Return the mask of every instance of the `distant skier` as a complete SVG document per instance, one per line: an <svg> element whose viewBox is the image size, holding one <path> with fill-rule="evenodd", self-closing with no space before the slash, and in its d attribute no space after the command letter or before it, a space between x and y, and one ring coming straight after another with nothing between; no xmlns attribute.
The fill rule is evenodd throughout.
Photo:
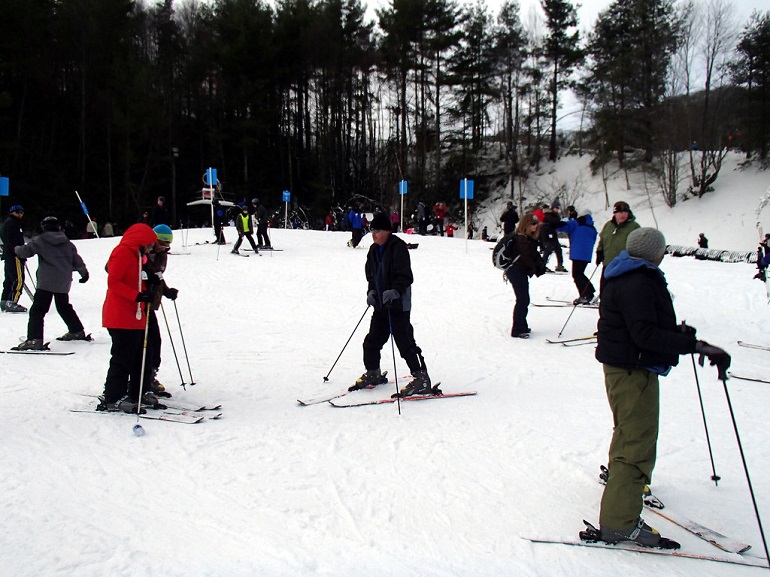
<svg viewBox="0 0 770 577"><path fill-rule="evenodd" d="M664 235L654 228L638 228L628 235L626 246L605 270L606 281L601 299L596 352L596 359L603 364L606 391L613 417L614 429L609 451L609 474L601 501L600 518L600 539L609 542L632 541L643 546L677 548L680 544L668 540L663 542L659 533L644 522L640 516L645 485L650 485L655 464L659 422L659 375L665 376L678 363L680 355L700 353L702 365L705 356L718 368L719 379L726 379L731 358L724 350L696 339L696 330L684 324L677 325L676 315L665 278L659 267L666 250Z"/></svg>
<svg viewBox="0 0 770 577"><path fill-rule="evenodd" d="M239 249L243 241L244 237L248 240L254 252L259 254L259 250L253 238L253 221L247 206L243 206L241 209L241 214L235 216L234 220L238 235L238 239L235 244L231 252L234 254L239 254Z"/></svg>
<svg viewBox="0 0 770 577"><path fill-rule="evenodd" d="M372 243L367 255L365 270L368 286L367 303L374 308L368 333L363 342L363 358L366 371L349 390L354 390L382 383L384 379L380 369L381 349L392 335L401 356L406 362L413 378L398 394L402 396L440 394L440 390L432 386L421 350L415 342L413 326L410 321L411 305L411 287L413 280L409 253L406 243L391 233L391 223L386 213L377 213L371 222Z"/></svg>
<svg viewBox="0 0 770 577"><path fill-rule="evenodd" d="M348 218L351 228L351 238L347 245L353 248L357 247L363 237L363 225L362 214L359 205L354 205L350 210L348 214Z"/></svg>
<svg viewBox="0 0 770 577"><path fill-rule="evenodd" d="M79 255L75 246L62 230L57 217L50 216L43 219L41 223L42 233L23 246L16 247L15 252L19 258L26 259L38 255L37 284L32 306L30 307L26 341L13 348L17 350L44 350L44 319L53 301L60 316L67 326L67 333L57 339L64 341L92 339L84 333L84 327L69 300L73 272L79 272L81 284L89 280L89 273L83 260Z"/></svg>
<svg viewBox="0 0 770 577"><path fill-rule="evenodd" d="M253 215L256 222L257 247L268 249L272 248L268 233L268 224L269 218L268 211L258 198L251 198L251 212Z"/></svg>
<svg viewBox="0 0 770 577"><path fill-rule="evenodd" d="M500 217L500 222L502 223L504 236L509 234L514 231L519 220L519 216L512 201L508 201L506 204L506 208Z"/></svg>

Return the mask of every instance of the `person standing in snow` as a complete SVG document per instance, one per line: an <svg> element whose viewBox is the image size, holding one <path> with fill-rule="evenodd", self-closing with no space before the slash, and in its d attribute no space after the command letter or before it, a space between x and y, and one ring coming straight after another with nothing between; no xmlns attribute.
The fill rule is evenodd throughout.
<svg viewBox="0 0 770 577"><path fill-rule="evenodd" d="M24 236L21 222L24 212L23 206L17 204L10 207L8 215L2 224L2 258L4 262L4 281L2 291L2 297L0 301L0 310L7 312L20 313L27 312L26 308L18 303L24 284L24 260L16 255L15 248L24 245Z"/></svg>
<svg viewBox="0 0 770 577"><path fill-rule="evenodd" d="M129 413L143 412L139 404L140 382L149 383L152 378L152 363L142 363L145 331L153 295L142 276L143 262L154 247L158 237L153 229L142 223L137 223L127 229L118 244L111 252L107 265L107 290L102 309L102 323L112 338L111 357L103 391L97 411L123 411ZM145 376L142 382L142 370Z"/></svg>
<svg viewBox="0 0 770 577"><path fill-rule="evenodd" d="M607 396L613 416L614 428L609 451L609 474L601 501L600 520L601 539L608 542L633 541L641 545L654 547L661 543L661 535L640 517L644 489L651 481L655 462L659 423L659 376L668 374L672 367L677 365L680 355L699 353L701 365L705 357L718 368L719 378L725 380L731 357L723 350L697 339L695 329L684 324L677 325L676 315L664 275L659 266L665 254L666 244L663 234L652 228L637 228L628 235L626 247L605 269L606 283L602 294L595 357L603 366Z"/></svg>
<svg viewBox="0 0 770 577"><path fill-rule="evenodd" d="M585 214L574 219L562 220L556 229L564 231L568 234L570 242L569 257L572 264L572 277L579 293L573 304L577 305L590 303L595 295L595 288L585 273L587 267L591 260L594 246L598 234L595 228L590 211Z"/></svg>
<svg viewBox="0 0 770 577"><path fill-rule="evenodd" d="M239 249L243 241L244 237L247 238L254 252L258 254L259 250L253 238L253 222L248 207L244 205L241 209L241 214L234 217L235 224L238 235L238 239L231 252L234 254L239 254Z"/></svg>
<svg viewBox="0 0 770 577"><path fill-rule="evenodd" d="M413 380L401 389L399 396L440 394L440 390L432 386L421 350L415 342L413 326L410 321L411 303L411 288L413 276L408 248L403 240L393 235L389 218L385 213L377 213L372 220L371 229L373 242L368 251L365 269L367 284L367 304L374 308L368 333L363 341L363 358L366 371L349 390L354 390L387 382L380 369L381 350L391 334L402 357L409 367Z"/></svg>
<svg viewBox="0 0 770 577"><path fill-rule="evenodd" d="M153 207L151 222L152 226L156 226L162 224L171 226L169 211L165 205L165 196L158 196L155 207Z"/></svg>
<svg viewBox="0 0 770 577"><path fill-rule="evenodd" d="M256 222L257 246L259 248L271 249L271 243L268 234L268 224L269 218L268 211L258 198L252 198L251 203L252 207L251 212L253 215Z"/></svg>
<svg viewBox="0 0 770 577"><path fill-rule="evenodd" d="M502 223L504 236L508 235L515 231L517 223L519 222L519 216L512 201L508 201L506 204L506 208L500 218L500 222Z"/></svg>
<svg viewBox="0 0 770 577"><path fill-rule="evenodd" d="M542 257L546 267L551 254L555 254L557 259L556 272L567 272L563 265L563 255L561 246L558 239L557 228L561 220L558 206L554 206L549 210L545 211L540 227L540 240L543 250ZM546 268L547 273L551 270Z"/></svg>
<svg viewBox="0 0 770 577"><path fill-rule="evenodd" d="M630 233L640 227L627 202L619 201L614 204L613 211L613 216L602 228L599 234L599 240L596 250L596 266L603 264L602 275L600 281L600 293L603 286L607 267L626 247L626 241Z"/></svg>
<svg viewBox="0 0 770 577"><path fill-rule="evenodd" d="M362 214L358 205L354 205L348 213L348 217L351 228L351 239L348 243L349 247L356 248L363 237L363 219Z"/></svg>
<svg viewBox="0 0 770 577"><path fill-rule="evenodd" d="M16 247L15 251L17 256L23 260L38 255L37 284L32 306L30 307L26 341L12 349L17 350L44 350L44 319L53 300L60 316L65 322L68 332L57 339L64 341L92 339L84 333L84 326L69 301L69 293L72 282L72 272L80 273L80 283L86 283L89 278L89 273L75 246L62 231L57 218L50 216L43 219L41 223L42 233L23 246Z"/></svg>
<svg viewBox="0 0 770 577"><path fill-rule="evenodd" d="M530 335L531 330L527 322L528 308L530 302L529 287L529 278L533 276L542 276L545 272L545 264L538 251L539 222L535 214L525 214L519 222L514 235L509 235L508 242L516 244L511 247L518 256L505 271L505 276L510 282L515 295L511 336L515 338L527 339Z"/></svg>
<svg viewBox="0 0 770 577"><path fill-rule="evenodd" d="M437 231L440 236L444 236L444 220L446 216L447 208L445 203L441 202L436 202L433 207L433 211L435 216L435 228L434 232Z"/></svg>

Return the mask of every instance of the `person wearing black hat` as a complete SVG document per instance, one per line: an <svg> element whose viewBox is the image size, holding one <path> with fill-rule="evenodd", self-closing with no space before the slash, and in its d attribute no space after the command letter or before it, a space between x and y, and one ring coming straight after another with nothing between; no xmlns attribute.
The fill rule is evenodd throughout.
<svg viewBox="0 0 770 577"><path fill-rule="evenodd" d="M23 206L16 204L9 207L9 213L2 225L2 236L4 268L5 275L0 302L0 310L7 312L21 313L28 312L26 308L18 304L24 285L24 260L18 257L15 252L16 247L24 245L24 238L21 220L24 213Z"/></svg>
<svg viewBox="0 0 770 577"><path fill-rule="evenodd" d="M415 342L413 327L410 322L412 273L409 253L406 243L392 233L390 218L384 213L379 211L374 216L370 226L373 241L368 253L365 268L367 283L367 304L374 308L368 333L363 342L363 359L366 371L349 390L361 389L387 382L380 369L381 350L390 337L391 333L401 355L406 362L413 378L398 394L403 397L417 395L441 394L440 390L432 386L421 350Z"/></svg>
<svg viewBox="0 0 770 577"><path fill-rule="evenodd" d="M613 416L614 428L609 451L609 473L601 501L600 518L601 539L608 542L633 541L644 546L678 548L678 543L664 539L640 517L644 487L650 484L655 463L659 421L659 376L666 376L678 363L680 355L699 353L701 365L706 357L717 367L720 380L726 379L731 357L723 350L696 338L696 329L683 323L678 325L674 308L664 275L659 267L666 250L665 238L661 232L653 228L637 228L628 235L624 250L605 268L606 283L601 298L595 357L603 366L607 396Z"/></svg>
<svg viewBox="0 0 770 577"><path fill-rule="evenodd" d="M57 340L91 340L90 335L85 334L83 325L69 301L69 293L72 282L72 272L79 272L81 284L89 280L89 273L75 246L62 230L57 218L50 216L43 219L41 223L42 233L26 244L15 248L15 253L20 258L25 259L38 255L37 284L32 306L30 307L26 341L12 349L17 350L44 350L44 319L53 301L60 316L65 322L68 332Z"/></svg>
<svg viewBox="0 0 770 577"><path fill-rule="evenodd" d="M253 222L247 206L243 206L241 209L241 214L234 217L236 229L238 234L238 239L231 252L234 254L239 254L239 249L243 241L244 237L248 240L254 252L258 254L259 250L253 238Z"/></svg>

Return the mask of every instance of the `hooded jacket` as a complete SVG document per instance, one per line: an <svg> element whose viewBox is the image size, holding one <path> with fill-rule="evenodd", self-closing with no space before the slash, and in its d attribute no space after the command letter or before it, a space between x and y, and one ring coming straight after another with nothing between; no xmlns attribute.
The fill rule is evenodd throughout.
<svg viewBox="0 0 770 577"><path fill-rule="evenodd" d="M590 262L593 255L593 248L598 234L594 226L594 223L591 215L587 214L575 219L565 220L561 221L557 228L568 233L570 244L569 258L572 260Z"/></svg>
<svg viewBox="0 0 770 577"><path fill-rule="evenodd" d="M83 278L89 275L86 267L75 246L62 231L49 231L43 233L31 240L28 244L16 247L15 252L18 257L26 259L38 254L37 288L54 293L69 293L71 287L73 271L77 271Z"/></svg>
<svg viewBox="0 0 770 577"><path fill-rule="evenodd" d="M696 339L694 334L687 334L678 330L676 316L663 272L652 262L630 257L624 249L605 270L606 283L601 295L596 352L595 356L598 361L612 366L633 369L645 369L663 372L665 368L678 365L679 355L695 352Z"/></svg>
<svg viewBox="0 0 770 577"><path fill-rule="evenodd" d="M148 288L141 278L143 256L141 252L141 246L153 244L157 239L156 233L147 224L137 223L127 229L118 245L113 249L107 264L107 291L102 310L102 325L106 328L143 330L146 322L145 312L146 308L144 304L135 302L137 295Z"/></svg>

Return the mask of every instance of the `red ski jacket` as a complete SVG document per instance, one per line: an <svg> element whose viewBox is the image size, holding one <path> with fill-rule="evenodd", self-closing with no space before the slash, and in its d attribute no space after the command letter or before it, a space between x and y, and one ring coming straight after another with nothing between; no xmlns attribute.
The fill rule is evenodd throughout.
<svg viewBox="0 0 770 577"><path fill-rule="evenodd" d="M136 302L137 295L148 288L141 279L142 257L141 247L152 244L157 240L157 234L147 224L137 223L127 229L118 245L113 249L107 264L108 279L106 295L102 310L102 325L106 328L144 330L146 319L145 313L146 305Z"/></svg>

